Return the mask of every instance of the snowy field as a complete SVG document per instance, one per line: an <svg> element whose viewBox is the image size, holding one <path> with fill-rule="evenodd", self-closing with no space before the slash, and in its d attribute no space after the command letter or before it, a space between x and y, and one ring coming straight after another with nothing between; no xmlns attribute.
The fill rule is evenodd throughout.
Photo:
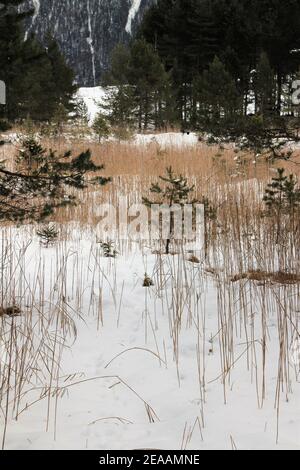
<svg viewBox="0 0 300 470"><path fill-rule="evenodd" d="M131 145L113 146L105 161L108 172L115 170L113 181L104 192L86 191L78 208L80 223L61 215L57 221L58 240L48 247L42 246L33 226L2 228L0 236L2 299L3 306L18 306L21 315L12 318L0 312L0 435L5 449L201 449L300 449L300 351L299 336L300 288L299 277L287 278L289 272L299 273L299 237L294 233L281 244L276 243L273 221L261 217L261 203L266 183L275 171L271 167L261 181L255 175L265 170L250 163L248 178L230 155L228 164L203 147L195 134L166 133L136 136ZM208 222L207 250L191 249L185 244L175 247L169 256L149 243L120 241L114 232L110 234L117 252L116 258L106 258L94 225L96 207L103 198L110 202L125 194L128 202L137 203L170 161L185 171L198 197L205 192L213 206L218 208L218 217Z"/></svg>
<svg viewBox="0 0 300 470"><path fill-rule="evenodd" d="M115 259L105 259L92 234L73 230L68 234L69 241L61 241L51 248L42 247L29 229L2 233L8 256L13 260L15 299L22 307L22 315L16 319L19 334L32 330L31 347L32 367L41 368L42 373L32 373L28 384L24 382L20 390L10 392L11 408L10 413L19 415L17 420L9 419L6 433L6 448L11 449L230 449L300 449L300 417L299 380L291 356L288 386L284 386L279 398L280 416L277 423L276 392L280 343L278 336L279 309L274 300L278 295L283 302L299 291L294 287L270 286L266 299L273 306L266 317L267 353L264 375L262 371L261 337L262 294L267 287L247 283L223 285L205 263L195 264L187 261L187 255L164 256L153 254L147 249L121 254ZM57 359L38 357L39 341L51 343ZM146 271L155 284L148 288L142 287ZM9 337L12 320L4 317L2 325ZM19 357L27 343L23 338L18 351ZM264 401L262 397L263 377L265 381ZM280 428L276 445L277 424ZM228 360L228 371L223 365ZM7 239L13 244L8 248Z"/></svg>

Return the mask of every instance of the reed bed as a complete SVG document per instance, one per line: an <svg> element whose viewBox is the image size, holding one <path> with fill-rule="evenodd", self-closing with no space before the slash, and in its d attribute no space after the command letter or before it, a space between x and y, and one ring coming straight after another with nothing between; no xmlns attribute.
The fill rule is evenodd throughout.
<svg viewBox="0 0 300 470"><path fill-rule="evenodd" d="M289 220L285 219L281 238L276 237L273 219L264 216L263 194L266 186L279 164L253 162L250 156L246 156L243 165L236 163L232 148L219 154L217 149L202 145L184 148L162 148L154 142L147 146L115 143L89 145L96 162L105 164L105 176L113 177L113 183L104 188L89 188L79 194L80 203L75 207L58 210L53 219L59 228L60 239L48 250L39 246L34 225L21 228L3 226L1 234L1 305L3 309L13 305L20 307L20 316L0 316L0 336L3 358L0 362L0 397L2 444L4 449L11 420L17 420L38 403L44 402L47 430L52 429L55 438L58 403L71 387L81 387L84 381L76 369L73 376L65 376L62 367L64 352L77 340L77 326L91 317L95 320L95 328L101 330L113 314L116 332L126 320L124 312L126 302L131 293L119 272L119 261L137 263L153 282L136 301L140 303L144 343L138 348L123 351L122 356L131 359L141 353L151 354L159 367L169 369L174 363L178 387L183 386L183 359L188 343L193 351L192 381L199 397L198 413L192 421L185 424L179 445L183 450L191 447L193 438L203 442L207 423L206 407L210 387L216 384L221 388L224 404L228 403L232 388L243 374L260 409L272 400L277 423L273 442L280 442L281 407L296 393L300 378L299 364L291 359L291 348L300 335L299 255L300 241L299 226L291 228ZM174 245L174 254L167 256L142 240L133 242L123 239L116 232L111 235L119 254L115 259L104 259L95 229L98 221L97 206L103 202L117 204L121 195L129 205L139 203L148 192L150 185L170 164L177 173L183 173L195 187L196 198L206 197L217 211L217 218L208 222L206 250L195 249L191 254L183 243ZM161 418L154 406L120 376L120 382L137 402L136 406L144 405L147 422L154 424ZM86 142L73 143L73 153L86 149ZM299 175L299 167L285 162L286 168ZM67 150L68 144L62 141L56 146L59 151ZM119 355L111 357L106 369L112 368ZM229 437L232 447L236 448L237 435ZM108 378L106 370L98 380ZM142 285L142 278L137 278L136 285ZM214 297L214 307L210 302L209 295ZM50 147L55 143L45 142Z"/></svg>

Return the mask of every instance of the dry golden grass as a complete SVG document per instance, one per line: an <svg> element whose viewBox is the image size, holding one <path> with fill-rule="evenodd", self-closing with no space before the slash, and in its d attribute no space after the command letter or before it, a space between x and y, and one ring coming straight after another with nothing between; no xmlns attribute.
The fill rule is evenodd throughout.
<svg viewBox="0 0 300 470"><path fill-rule="evenodd" d="M200 198L204 195L212 200L216 199L216 193L226 193L226 198L230 197L234 201L236 197L235 186L240 183L255 179L261 191L274 175L274 168L284 166L290 172L300 175L299 166L291 163L279 162L274 165L264 161L259 161L254 164L252 155L244 155L243 164L238 164L235 159L236 155L231 148L221 151L216 147L210 147L202 143L194 146L180 148L173 146L165 148L154 141L147 145L136 145L132 143L108 142L100 144L92 142L80 141L69 142L64 138L54 139L45 138L42 143L46 148L53 149L60 153L71 149L73 156L90 148L95 163L106 165L102 175L112 177L112 183L103 188L89 187L78 195L79 203L77 207L71 207L59 210L54 217L57 222L74 221L81 224L93 224L95 220L94 209L96 205L105 202L111 202L116 204L119 196L124 194L129 204L141 202L142 196L146 195L152 182L157 180L159 176L164 174L166 167L172 166L176 173L185 174L195 186L195 195ZM14 157L17 151L17 145L5 145L0 150L0 160L6 160L9 167L13 168ZM257 187L251 195L251 188L245 197L250 198L252 202L257 199ZM299 156L296 156L296 160L300 161Z"/></svg>
<svg viewBox="0 0 300 470"><path fill-rule="evenodd" d="M279 272L274 273L257 270L255 271L250 271L246 273L237 274L231 278L231 282L236 282L247 279L251 281L268 282L276 283L284 285L285 284L295 284L300 283L300 275L295 273Z"/></svg>

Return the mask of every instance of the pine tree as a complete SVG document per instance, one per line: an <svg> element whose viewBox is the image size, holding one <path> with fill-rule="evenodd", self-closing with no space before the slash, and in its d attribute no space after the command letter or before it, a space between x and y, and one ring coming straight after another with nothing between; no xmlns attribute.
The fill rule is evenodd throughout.
<svg viewBox="0 0 300 470"><path fill-rule="evenodd" d="M56 227L56 226L52 224L47 224L49 225L44 226L36 232L37 234L40 239L40 243L47 248L55 242L58 238L59 232Z"/></svg>
<svg viewBox="0 0 300 470"><path fill-rule="evenodd" d="M103 107L107 114L107 119L109 123L113 130L117 130L117 133L123 134L123 132L127 133L133 127L134 121L134 113L135 109L134 94L133 88L129 85L120 84L120 85L108 88L106 97L104 101Z"/></svg>
<svg viewBox="0 0 300 470"><path fill-rule="evenodd" d="M54 111L53 115L51 118L51 126L53 130L54 135L60 136L63 134L65 125L68 121L70 116L68 111L62 103L59 103Z"/></svg>
<svg viewBox="0 0 300 470"><path fill-rule="evenodd" d="M22 221L27 220L43 220L53 213L56 208L74 204L76 200L75 196L68 194L67 188L83 189L89 184L105 184L111 180L97 176L87 180L87 174L101 171L104 166L93 164L90 151L83 152L76 157L72 157L71 152L67 152L62 155L58 155L52 151L47 151L37 142L31 140L26 142L23 149L18 155L15 171L8 170L3 162L0 163L0 220Z"/></svg>
<svg viewBox="0 0 300 470"><path fill-rule="evenodd" d="M73 75L71 71L66 65L56 43L48 37L47 41L47 49L31 34L24 40L25 35L23 22L26 17L32 14L32 10L21 13L24 0L6 0L1 2L0 27L0 79L6 83L7 93L7 103L0 111L2 115L10 121L17 119L25 119L29 117L34 120L43 121L51 119L58 105L62 104L66 109L71 110L71 98L75 90L73 83Z"/></svg>
<svg viewBox="0 0 300 470"><path fill-rule="evenodd" d="M65 59L60 50L57 41L48 33L46 37L45 44L47 55L51 65L55 93L54 96L55 107L62 105L68 110L68 112L74 111L74 104L73 97L77 90L77 86L75 84L75 79L73 70L67 65Z"/></svg>
<svg viewBox="0 0 300 470"><path fill-rule="evenodd" d="M277 0L157 0L145 15L139 34L152 44L162 59L167 71L171 73L178 114L185 125L190 121L194 121L196 105L193 99L194 94L192 84L197 76L202 75L212 61L214 56L218 56L234 80L239 92L244 98L243 111L246 115L251 85L251 71L257 70L261 55L264 51L269 60L276 84L275 110L279 116L281 110L284 85L289 76L298 70L300 62L300 0L289 0L285 2Z"/></svg>
<svg viewBox="0 0 300 470"><path fill-rule="evenodd" d="M130 53L129 48L122 44L117 44L113 51L112 51L110 67L109 71L104 75L103 82L103 86L117 86L128 85L129 65L130 57Z"/></svg>
<svg viewBox="0 0 300 470"><path fill-rule="evenodd" d="M147 130L150 125L161 125L163 118L163 101L166 107L166 101L168 85L168 77L165 71L162 63L158 55L151 45L147 44L145 40L135 40L130 49L129 74L129 82L134 88L134 95L137 108L136 112L139 130Z"/></svg>
<svg viewBox="0 0 300 470"><path fill-rule="evenodd" d="M113 53L111 70L106 77L106 83L110 84L106 108L109 114L109 119L112 126L123 128L136 124L140 131L146 130L151 126L157 129L163 127L172 117L172 109L171 90L169 84L169 78L159 57L150 44L147 44L145 40L136 40L131 45L129 49L119 45Z"/></svg>
<svg viewBox="0 0 300 470"><path fill-rule="evenodd" d="M298 181L295 175L291 174L289 176L285 175L285 169L279 167L277 177L272 178L272 182L269 184L265 192L264 201L271 212L275 208L276 208L287 213L292 213L295 209L300 207L300 190L298 185Z"/></svg>
<svg viewBox="0 0 300 470"><path fill-rule="evenodd" d="M18 88L22 94L22 98L16 111L15 118L20 119L25 119L30 118L34 121L48 121L53 115L58 107L55 98L55 91L56 85L54 80L52 66L44 48L37 40L34 36L30 36L24 44L22 59L24 72L22 76L17 76L18 84ZM15 98L16 88L13 88L13 95Z"/></svg>
<svg viewBox="0 0 300 470"><path fill-rule="evenodd" d="M277 244L280 240L282 231L282 219L284 215L288 215L291 219L292 232L295 233L295 221L299 220L300 198L300 190L297 178L291 174L289 176L285 175L285 169L279 167L277 176L272 178L272 182L268 186L265 191L265 195L263 199L268 209L267 215L275 217L277 229Z"/></svg>
<svg viewBox="0 0 300 470"><path fill-rule="evenodd" d="M25 71L23 58L25 45L22 23L25 17L31 15L32 11L24 13L19 13L18 9L24 0L2 0L0 7L0 79L4 81L6 85L6 90L7 98L5 107L1 107L2 114L9 119L13 119L18 111L18 105L24 97L24 88L21 78Z"/></svg>
<svg viewBox="0 0 300 470"><path fill-rule="evenodd" d="M99 141L100 144L101 140L102 139L106 139L109 137L110 133L110 129L107 122L106 118L104 117L102 113L98 113L96 116L92 126L94 131L98 137Z"/></svg>
<svg viewBox="0 0 300 470"><path fill-rule="evenodd" d="M276 87L275 76L274 72L271 67L268 57L266 53L262 53L259 60L255 74L253 80L253 85L255 96L255 103L256 113L260 114L266 117L274 115L276 108Z"/></svg>
<svg viewBox="0 0 300 470"><path fill-rule="evenodd" d="M176 102L177 115L186 128L193 115L194 111L192 84L194 77L202 72L211 61L218 50L216 34L213 15L211 14L209 2L196 0L159 0L146 14L140 29L140 34L153 46L160 56L166 68L171 75L175 92L174 95Z"/></svg>
<svg viewBox="0 0 300 470"><path fill-rule="evenodd" d="M214 129L218 129L223 126L223 122L231 122L242 113L242 100L234 81L218 57L215 57L213 62L209 66L208 70L204 71L200 77L194 81L193 87L198 110L197 123L201 129L213 131Z"/></svg>
<svg viewBox="0 0 300 470"><path fill-rule="evenodd" d="M149 191L156 196L156 200L152 200L147 197L143 197L143 202L147 207L151 208L152 205L167 205L170 209L175 205L183 207L186 204L193 206L199 201L196 199L190 199L190 195L194 192L194 186L189 186L187 179L181 175L175 175L172 166L166 169L166 176L160 176L160 182L154 183L153 182ZM170 218L169 232L165 248L166 254L170 254L170 247L175 235L174 230L175 230L174 213L171 211ZM165 186L160 186L162 181Z"/></svg>
<svg viewBox="0 0 300 470"><path fill-rule="evenodd" d="M116 258L118 254L118 252L114 247L114 242L110 240L109 240L105 242L100 242L100 245L103 251L103 256L106 258Z"/></svg>
<svg viewBox="0 0 300 470"><path fill-rule="evenodd" d="M90 118L89 113L88 107L85 102L83 98L77 98L74 105L74 119L82 126L87 126Z"/></svg>

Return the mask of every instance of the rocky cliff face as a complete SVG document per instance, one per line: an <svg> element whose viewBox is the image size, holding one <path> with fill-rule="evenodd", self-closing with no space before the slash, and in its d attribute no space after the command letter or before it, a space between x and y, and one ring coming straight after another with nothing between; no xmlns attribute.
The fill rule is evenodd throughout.
<svg viewBox="0 0 300 470"><path fill-rule="evenodd" d="M34 32L41 38L49 31L56 37L67 60L74 70L80 85L93 86L98 83L102 73L108 68L111 51L118 42L126 42L134 32L145 11L156 0L28 0L27 5L36 9L27 26L27 33Z"/></svg>

